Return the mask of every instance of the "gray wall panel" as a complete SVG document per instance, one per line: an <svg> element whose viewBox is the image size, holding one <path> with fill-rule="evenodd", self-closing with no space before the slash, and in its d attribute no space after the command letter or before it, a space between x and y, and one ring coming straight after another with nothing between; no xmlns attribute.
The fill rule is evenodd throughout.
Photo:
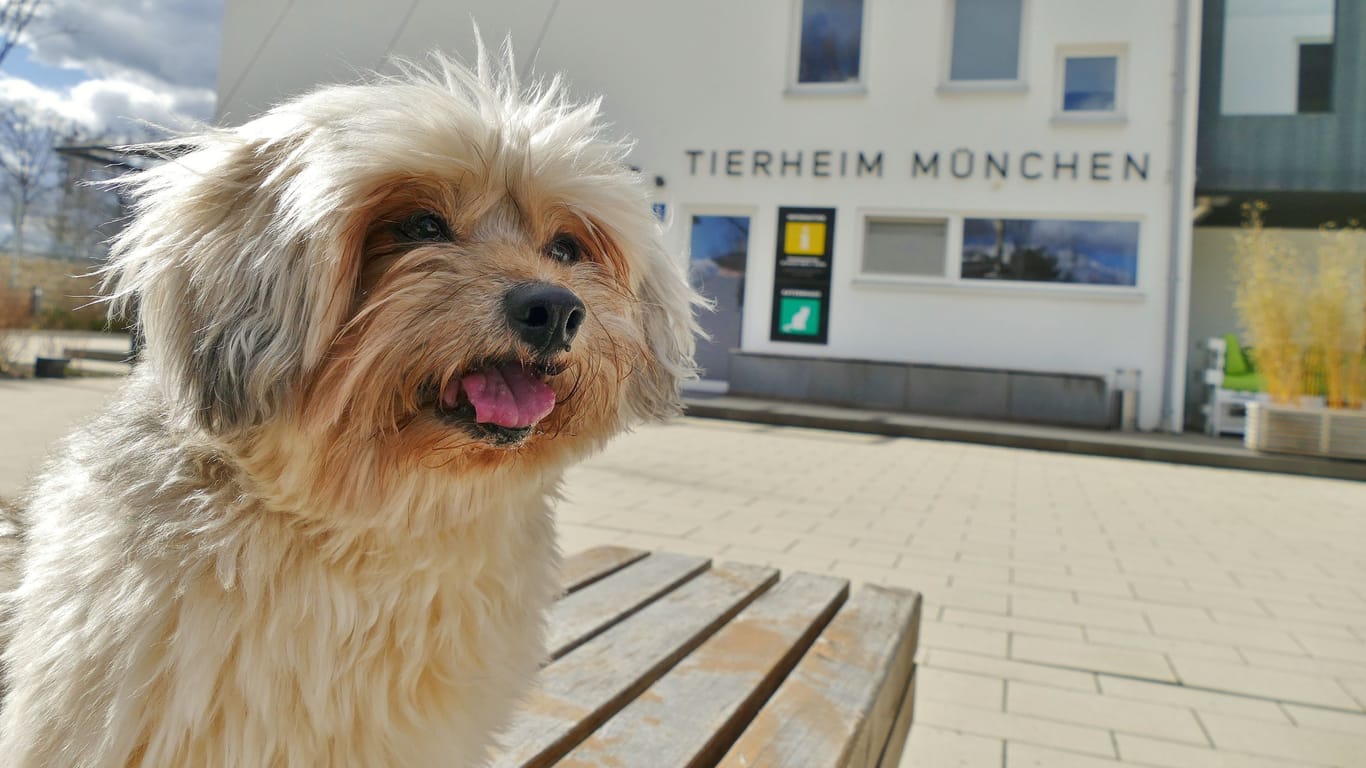
<svg viewBox="0 0 1366 768"><path fill-rule="evenodd" d="M1220 114L1225 0L1205 0L1202 36L1200 112L1197 157L1197 191L1202 192L1291 191L1366 192L1366 73L1366 3L1359 0L1339 0L1336 12L1333 113L1305 115L1225 116Z"/></svg>

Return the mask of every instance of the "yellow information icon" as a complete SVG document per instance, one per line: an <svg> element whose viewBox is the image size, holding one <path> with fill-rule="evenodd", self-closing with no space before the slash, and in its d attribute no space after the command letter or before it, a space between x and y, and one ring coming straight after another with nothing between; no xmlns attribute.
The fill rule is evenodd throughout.
<svg viewBox="0 0 1366 768"><path fill-rule="evenodd" d="M784 252L793 255L809 255L820 256L825 254L826 223L820 222L786 221L785 225L784 242Z"/></svg>

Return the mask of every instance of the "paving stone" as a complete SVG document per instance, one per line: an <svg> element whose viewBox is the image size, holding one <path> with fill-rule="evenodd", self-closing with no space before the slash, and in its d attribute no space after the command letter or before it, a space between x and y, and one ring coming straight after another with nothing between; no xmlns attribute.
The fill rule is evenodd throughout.
<svg viewBox="0 0 1366 768"><path fill-rule="evenodd" d="M1242 665L1228 664L1171 653L1170 658L1183 683L1190 686L1247 694L1281 701L1312 704L1353 710L1358 705L1335 681L1325 678Z"/></svg>
<svg viewBox="0 0 1366 768"><path fill-rule="evenodd" d="M1350 734L1340 732L1279 725L1216 714L1202 713L1201 718L1217 749L1288 760L1297 760L1331 766L1346 766L1361 765L1366 752L1366 733Z"/></svg>
<svg viewBox="0 0 1366 768"><path fill-rule="evenodd" d="M1009 741L1061 748L1071 751L1114 758L1115 752L1110 734L1105 730L1068 724L1052 720L986 710L947 702L917 698L915 713L916 722L978 735L999 738Z"/></svg>
<svg viewBox="0 0 1366 768"><path fill-rule="evenodd" d="M900 768L977 768L1000 765L1003 759L1004 745L1002 739L969 734L916 721L913 726L912 733L901 759Z"/></svg>
<svg viewBox="0 0 1366 768"><path fill-rule="evenodd" d="M1016 616L1005 616L956 608L946 608L940 620L946 623L1001 630L1021 634L1081 641L1086 639L1080 626L1061 623L1034 620Z"/></svg>
<svg viewBox="0 0 1366 768"><path fill-rule="evenodd" d="M1007 711L1121 732L1127 732L1207 746L1208 741L1193 713L1188 709L1168 704L1157 704L1092 693L1075 692L1025 683L1011 683L1007 697Z"/></svg>
<svg viewBox="0 0 1366 768"><path fill-rule="evenodd" d="M1163 655L1152 652L1026 636L1017 636L1012 640L1011 659L1047 664L1069 668L1112 673L1156 680L1177 681Z"/></svg>
<svg viewBox="0 0 1366 768"><path fill-rule="evenodd" d="M1176 685L1150 682L1101 674L1097 676L1099 686L1106 696L1172 705L1194 711L1223 714L1281 724L1292 724L1283 709L1275 702L1239 695L1202 690Z"/></svg>
<svg viewBox="0 0 1366 768"><path fill-rule="evenodd" d="M1089 755L1047 748L1025 743L1011 741L1006 744L1005 768L1119 768L1122 764L1115 760L1101 758Z"/></svg>
<svg viewBox="0 0 1366 768"><path fill-rule="evenodd" d="M1282 707L1296 725L1307 728L1322 730L1329 730L1366 737L1366 713L1353 713L1285 703ZM1362 754L1363 762L1366 762L1366 754Z"/></svg>
<svg viewBox="0 0 1366 768"><path fill-rule="evenodd" d="M1312 764L1282 758L1262 757L1213 749L1129 734L1119 733L1114 736L1123 766L1132 764L1162 768L1303 768Z"/></svg>
<svg viewBox="0 0 1366 768"><path fill-rule="evenodd" d="M1003 709L1005 683L1004 679L978 674L967 673L921 664L916 673L917 699L935 699L985 709L999 711Z"/></svg>
<svg viewBox="0 0 1366 768"><path fill-rule="evenodd" d="M1068 599L1059 598L1044 600L1026 597L1017 597L1012 600L1012 614L1024 617L1136 632L1146 633L1150 630L1142 615L1137 610L1122 611L1089 607L1075 604Z"/></svg>
<svg viewBox="0 0 1366 768"><path fill-rule="evenodd" d="M1004 658L1007 654L1008 640L1008 633L996 630L984 629L948 624L938 621L922 620L922 625L920 642L926 647L993 656Z"/></svg>
<svg viewBox="0 0 1366 768"><path fill-rule="evenodd" d="M1149 634L1135 633L1088 627L1085 632L1086 641L1094 644L1155 651L1160 653L1177 652L1193 656L1232 663L1240 663L1244 660L1237 649L1229 646L1163 637Z"/></svg>
<svg viewBox="0 0 1366 768"><path fill-rule="evenodd" d="M922 666L955 670L1013 681L1021 681L1073 690L1094 692L1098 690L1094 674L1005 659L940 649L927 649L921 661Z"/></svg>

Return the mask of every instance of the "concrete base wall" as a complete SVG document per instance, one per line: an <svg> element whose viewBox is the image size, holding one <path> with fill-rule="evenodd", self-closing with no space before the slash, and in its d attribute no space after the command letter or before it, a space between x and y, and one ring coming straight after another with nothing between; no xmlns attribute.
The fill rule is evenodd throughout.
<svg viewBox="0 0 1366 768"><path fill-rule="evenodd" d="M780 356L735 351L730 364L730 394L892 410L957 417L1019 421L1106 429L1115 424L1115 412L1106 380L1096 376Z"/></svg>

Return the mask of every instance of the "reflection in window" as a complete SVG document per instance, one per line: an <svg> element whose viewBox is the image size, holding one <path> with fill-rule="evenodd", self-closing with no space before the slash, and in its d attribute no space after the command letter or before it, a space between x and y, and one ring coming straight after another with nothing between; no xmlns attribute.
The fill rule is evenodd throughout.
<svg viewBox="0 0 1366 768"><path fill-rule="evenodd" d="M986 279L1098 285L1136 286L1139 228L1138 222L1034 219L968 219L964 220L961 276L965 279Z"/></svg>
<svg viewBox="0 0 1366 768"><path fill-rule="evenodd" d="M1335 0L1228 0L1225 7L1221 94L1221 113L1229 115L1268 115L1331 111L1331 102L1335 17Z"/></svg>
<svg viewBox="0 0 1366 768"><path fill-rule="evenodd" d="M805 0L802 4L802 19L798 74L798 83L837 83L857 81L860 77L861 39L863 19L863 0Z"/></svg>
<svg viewBox="0 0 1366 768"><path fill-rule="evenodd" d="M916 220L870 219L866 221L862 270L865 273L944 278L945 274L947 224L945 220Z"/></svg>
<svg viewBox="0 0 1366 768"><path fill-rule="evenodd" d="M1114 56L1078 56L1065 58L1064 67L1064 82L1063 111L1114 111L1116 107L1117 67L1118 59Z"/></svg>
<svg viewBox="0 0 1366 768"><path fill-rule="evenodd" d="M1019 80L1019 67L1022 11L1022 0L957 0L954 6L954 20L950 77L952 81Z"/></svg>

